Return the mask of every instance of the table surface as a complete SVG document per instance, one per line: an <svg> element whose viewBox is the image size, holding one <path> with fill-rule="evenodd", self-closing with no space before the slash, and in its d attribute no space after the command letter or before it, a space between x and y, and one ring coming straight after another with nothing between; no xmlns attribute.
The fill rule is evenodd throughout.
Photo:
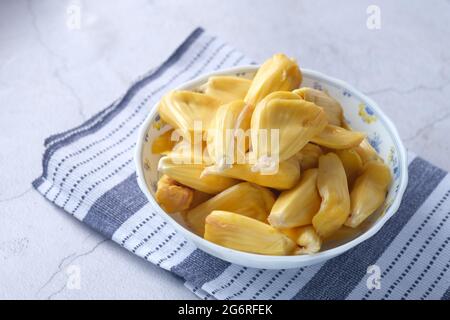
<svg viewBox="0 0 450 320"><path fill-rule="evenodd" d="M384 111L392 118L408 148L446 170L450 170L450 26L450 1L439 0L428 6L422 1L378 1L380 29L367 28L367 20L375 17L366 11L371 1L347 1L345 5L334 1L257 1L230 0L226 1L175 0L147 1L28 1L5 0L0 3L0 125L2 132L0 139L0 298L61 299L69 298L100 299L115 298L176 299L195 298L175 276L140 259L100 236L46 201L31 187L30 182L40 174L44 138L79 124L120 96L137 77L161 63L196 26L202 26L208 31L221 37L258 62L277 52L283 52L298 59L300 66L317 70L349 82L376 100ZM75 271L80 277L80 286L67 286Z"/></svg>

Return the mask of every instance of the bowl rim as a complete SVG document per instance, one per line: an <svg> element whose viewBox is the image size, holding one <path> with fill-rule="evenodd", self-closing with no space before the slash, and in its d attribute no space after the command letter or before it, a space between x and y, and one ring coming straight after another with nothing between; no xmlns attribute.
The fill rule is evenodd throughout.
<svg viewBox="0 0 450 320"><path fill-rule="evenodd" d="M243 259L249 259L255 262L273 263L275 264L285 262L291 264L313 264L333 257L343 253L375 235L382 227L398 210L408 183L408 163L406 150L395 126L388 116L383 112L376 102L358 90L353 86L339 79L328 76L320 72L301 67L301 72L306 75L321 81L325 81L339 86L349 91L361 101L369 105L374 109L386 128L393 140L398 151L398 160L400 171L400 180L397 194L390 207L370 228L360 235L350 241L333 248L308 255L280 256L264 255L244 252L224 247L211 242L197 235L180 224L160 207L150 192L145 181L143 165L141 160L143 150L144 140L151 122L157 114L157 101L140 127L137 139L134 155L138 185L153 207L163 218L168 220L174 228L195 243L200 243L202 248L204 247L208 248L208 253L216 256L215 251L223 252L219 258L226 259L227 254L235 256L232 260ZM211 76L237 74L242 73L255 72L261 65L246 65L237 67L223 69L207 73L185 82L171 90L178 90L187 89L204 82Z"/></svg>

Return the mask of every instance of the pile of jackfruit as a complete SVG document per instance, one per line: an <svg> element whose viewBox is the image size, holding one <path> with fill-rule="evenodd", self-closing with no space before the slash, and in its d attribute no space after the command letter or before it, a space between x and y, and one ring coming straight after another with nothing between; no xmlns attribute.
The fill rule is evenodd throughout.
<svg viewBox="0 0 450 320"><path fill-rule="evenodd" d="M339 102L325 92L301 86L302 74L296 62L282 54L276 54L263 64L252 79L232 76L214 76L194 91L173 91L166 94L158 104L160 118L171 128L153 141L151 152L162 155L158 165L160 174L155 197L160 206L168 213L181 213L190 229L205 239L222 246L246 252L269 255L287 255L312 254L320 251L325 241L344 228L356 228L382 206L392 179L390 170L368 142L364 133L353 131L345 121L343 110ZM261 132L270 132L275 129L277 141L262 137ZM237 132L251 132L245 136Z"/></svg>

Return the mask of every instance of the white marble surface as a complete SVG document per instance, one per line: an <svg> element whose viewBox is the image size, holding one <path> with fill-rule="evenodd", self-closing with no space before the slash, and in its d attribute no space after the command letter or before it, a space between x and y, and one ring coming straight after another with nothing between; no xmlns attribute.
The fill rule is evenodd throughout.
<svg viewBox="0 0 450 320"><path fill-rule="evenodd" d="M217 1L186 0L134 1L45 1L1 0L0 8L0 173L0 298L27 298L50 299L81 298L162 298L171 299L194 298L178 278L137 258L101 237L48 203L30 187L31 181L40 174L44 137L77 125L120 96L133 80L162 61L194 27L202 25L259 62L279 50L297 58L301 65L348 81L374 98L397 125L407 147L441 167L450 170L450 25L450 1L438 0L426 4L422 1L330 1L247 1L239 0ZM366 26L366 9L372 3L381 8L381 30L369 30ZM70 265L80 269L81 288L74 290L66 287ZM81 8L81 29L67 28L68 8Z"/></svg>

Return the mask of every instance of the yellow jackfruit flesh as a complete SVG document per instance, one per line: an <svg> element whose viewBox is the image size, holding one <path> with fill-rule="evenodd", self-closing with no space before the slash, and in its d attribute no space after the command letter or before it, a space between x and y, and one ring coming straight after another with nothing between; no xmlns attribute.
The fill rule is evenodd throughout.
<svg viewBox="0 0 450 320"><path fill-rule="evenodd" d="M299 87L302 80L302 75L296 62L283 54L275 54L273 57L267 60L263 64L258 70L252 82L244 100L247 103L253 108L264 98L271 93L277 91L290 91Z"/></svg>
<svg viewBox="0 0 450 320"><path fill-rule="evenodd" d="M154 198L167 213L177 213L176 218L182 218L187 226L207 240L232 249L259 254L278 255L312 254L349 241L364 231L373 220L367 218L382 206L392 179L391 172L363 133L354 131L346 120L340 103L325 92L306 87L301 88L302 74L296 62L282 54L276 54L265 62L258 70L252 80L233 76L213 76L194 91L172 90L161 99L158 110L162 122L172 127L152 141L151 153L162 155L157 168L162 175L158 182ZM279 190L276 195L267 188Z"/></svg>
<svg viewBox="0 0 450 320"><path fill-rule="evenodd" d="M169 153L166 154L174 163L179 164L202 164L206 166L214 164L208 153L207 150L205 141L199 141L195 143L191 143L188 139L182 139L182 141L178 142Z"/></svg>
<svg viewBox="0 0 450 320"><path fill-rule="evenodd" d="M249 89L251 84L251 80L240 77L230 76L211 76L205 84L201 86L200 90L207 95L219 100L224 104L229 103L236 100L243 100L245 97Z"/></svg>
<svg viewBox="0 0 450 320"><path fill-rule="evenodd" d="M378 154L376 150L372 147L367 138L364 138L359 145L358 145L351 149L353 149L357 152L361 159L363 164L364 164L369 161L374 160L381 160L381 158ZM344 118L342 126L345 130L353 131L352 127L351 127Z"/></svg>
<svg viewBox="0 0 450 320"><path fill-rule="evenodd" d="M305 254L312 254L320 251L322 243L321 239L315 230L311 225L306 226L280 230L292 240L300 247L295 250L294 254L298 255Z"/></svg>
<svg viewBox="0 0 450 320"><path fill-rule="evenodd" d="M168 154L173 148L176 145L177 141L173 141L172 138L172 134L175 130L171 129L162 134L154 139L152 145L152 153L155 154Z"/></svg>
<svg viewBox="0 0 450 320"><path fill-rule="evenodd" d="M353 131L353 129L345 118L345 116L342 121L342 123L341 127L347 130L352 131Z"/></svg>
<svg viewBox="0 0 450 320"><path fill-rule="evenodd" d="M225 190L203 203L187 212L186 219L188 224L194 231L196 233L202 236L204 232L205 219L208 214L215 210L229 211L247 216L260 221L265 222L275 200L274 194L268 189L246 182L242 182L231 187Z"/></svg>
<svg viewBox="0 0 450 320"><path fill-rule="evenodd" d="M354 148L355 150L359 155L363 163L364 164L372 160L380 160L380 156L378 155L376 150L370 144L367 139L363 139L363 140L359 145Z"/></svg>
<svg viewBox="0 0 450 320"><path fill-rule="evenodd" d="M300 248L295 251L295 254L311 254L319 252L322 244L322 242L319 236L315 230L312 226L306 226L304 227L300 227L298 232L298 236L296 242Z"/></svg>
<svg viewBox="0 0 450 320"><path fill-rule="evenodd" d="M390 169L382 162L374 160L365 164L363 173L356 180L350 195L351 203L351 213L345 224L345 225L353 228L359 226L362 222L379 208L383 203L385 199L387 191L392 180Z"/></svg>
<svg viewBox="0 0 450 320"><path fill-rule="evenodd" d="M192 209L198 206L208 200L212 198L214 195L202 192L197 190L192 190L194 191L193 195L193 199L189 208L190 209Z"/></svg>
<svg viewBox="0 0 450 320"><path fill-rule="evenodd" d="M178 182L164 174L159 180L157 184L157 190L155 194L156 200L161 207L168 213L173 213L180 212L184 210L188 209L192 202L193 198L194 191L188 187L180 185Z"/></svg>
<svg viewBox="0 0 450 320"><path fill-rule="evenodd" d="M182 135L189 138L193 136L194 131L204 131L208 129L215 113L217 109L221 104L219 100L202 93L187 91L172 91L165 95L161 100L158 106L158 111L161 118L163 120L174 128L180 130Z"/></svg>
<svg viewBox="0 0 450 320"><path fill-rule="evenodd" d="M269 165L278 158L280 161L288 159L295 155L299 151L314 137L318 135L325 128L327 124L326 116L323 109L310 102L303 100L297 95L290 92L274 92L269 95L258 104L253 113L251 121L251 140L253 151L253 155L257 164L267 161Z"/></svg>
<svg viewBox="0 0 450 320"><path fill-rule="evenodd" d="M322 199L321 205L318 213L312 218L312 223L317 233L322 237L327 237L331 235L343 225L349 216L350 210L350 199L345 170L339 157L334 153L329 153L319 158L319 164L317 180L318 189Z"/></svg>
<svg viewBox="0 0 450 320"><path fill-rule="evenodd" d="M268 218L269 223L276 228L289 228L307 225L311 224L314 216L319 210L321 203L321 198L317 189L317 181L318 169L309 169L303 173L299 184L292 189L282 192L275 202Z"/></svg>
<svg viewBox="0 0 450 320"><path fill-rule="evenodd" d="M319 145L332 149L346 149L351 148L357 146L362 142L366 135L362 132L350 131L343 128L332 125L327 125L324 130L317 135L312 138L311 141Z"/></svg>
<svg viewBox="0 0 450 320"><path fill-rule="evenodd" d="M300 177L300 166L297 159L293 158L278 163L278 169L272 174L262 174L253 170L253 166L250 164L236 164L231 167L215 174L217 175L244 180L255 184L280 190L284 190L292 188L298 181Z"/></svg>
<svg viewBox="0 0 450 320"><path fill-rule="evenodd" d="M304 87L293 91L293 93L297 94L305 100L314 103L320 107L322 107L326 113L329 124L337 126L341 126L343 121L343 110L341 106L338 101L331 97L327 94L325 92L310 88Z"/></svg>
<svg viewBox="0 0 450 320"><path fill-rule="evenodd" d="M245 155L248 148L249 138L246 134L250 127L251 115L245 107L245 102L242 100L237 100L219 107L215 116L215 120L208 131L207 142L208 152L215 164L210 171L220 171L237 163L245 163Z"/></svg>
<svg viewBox="0 0 450 320"><path fill-rule="evenodd" d="M288 237L278 230L267 224L240 214L224 211L214 211L206 217L204 239L225 247L241 251L259 254L270 255L289 255L293 253L296 248L296 244Z"/></svg>
<svg viewBox="0 0 450 320"><path fill-rule="evenodd" d="M359 155L355 149L345 149L341 150L337 150L336 153L340 159L344 167L346 173L349 186L351 186L355 180L361 172L363 167L363 163Z"/></svg>
<svg viewBox="0 0 450 320"><path fill-rule="evenodd" d="M202 173L205 168L205 164L183 163L176 163L169 155L161 158L159 161L158 168L159 172L168 176L180 183L191 188L210 194L216 194L230 187L238 182L238 180L223 176L213 175L202 176Z"/></svg>
<svg viewBox="0 0 450 320"><path fill-rule="evenodd" d="M317 168L318 164L318 160L321 155L323 155L323 151L321 147L311 143L307 143L296 155L297 158L300 162L301 169L304 171L305 170L313 168Z"/></svg>

